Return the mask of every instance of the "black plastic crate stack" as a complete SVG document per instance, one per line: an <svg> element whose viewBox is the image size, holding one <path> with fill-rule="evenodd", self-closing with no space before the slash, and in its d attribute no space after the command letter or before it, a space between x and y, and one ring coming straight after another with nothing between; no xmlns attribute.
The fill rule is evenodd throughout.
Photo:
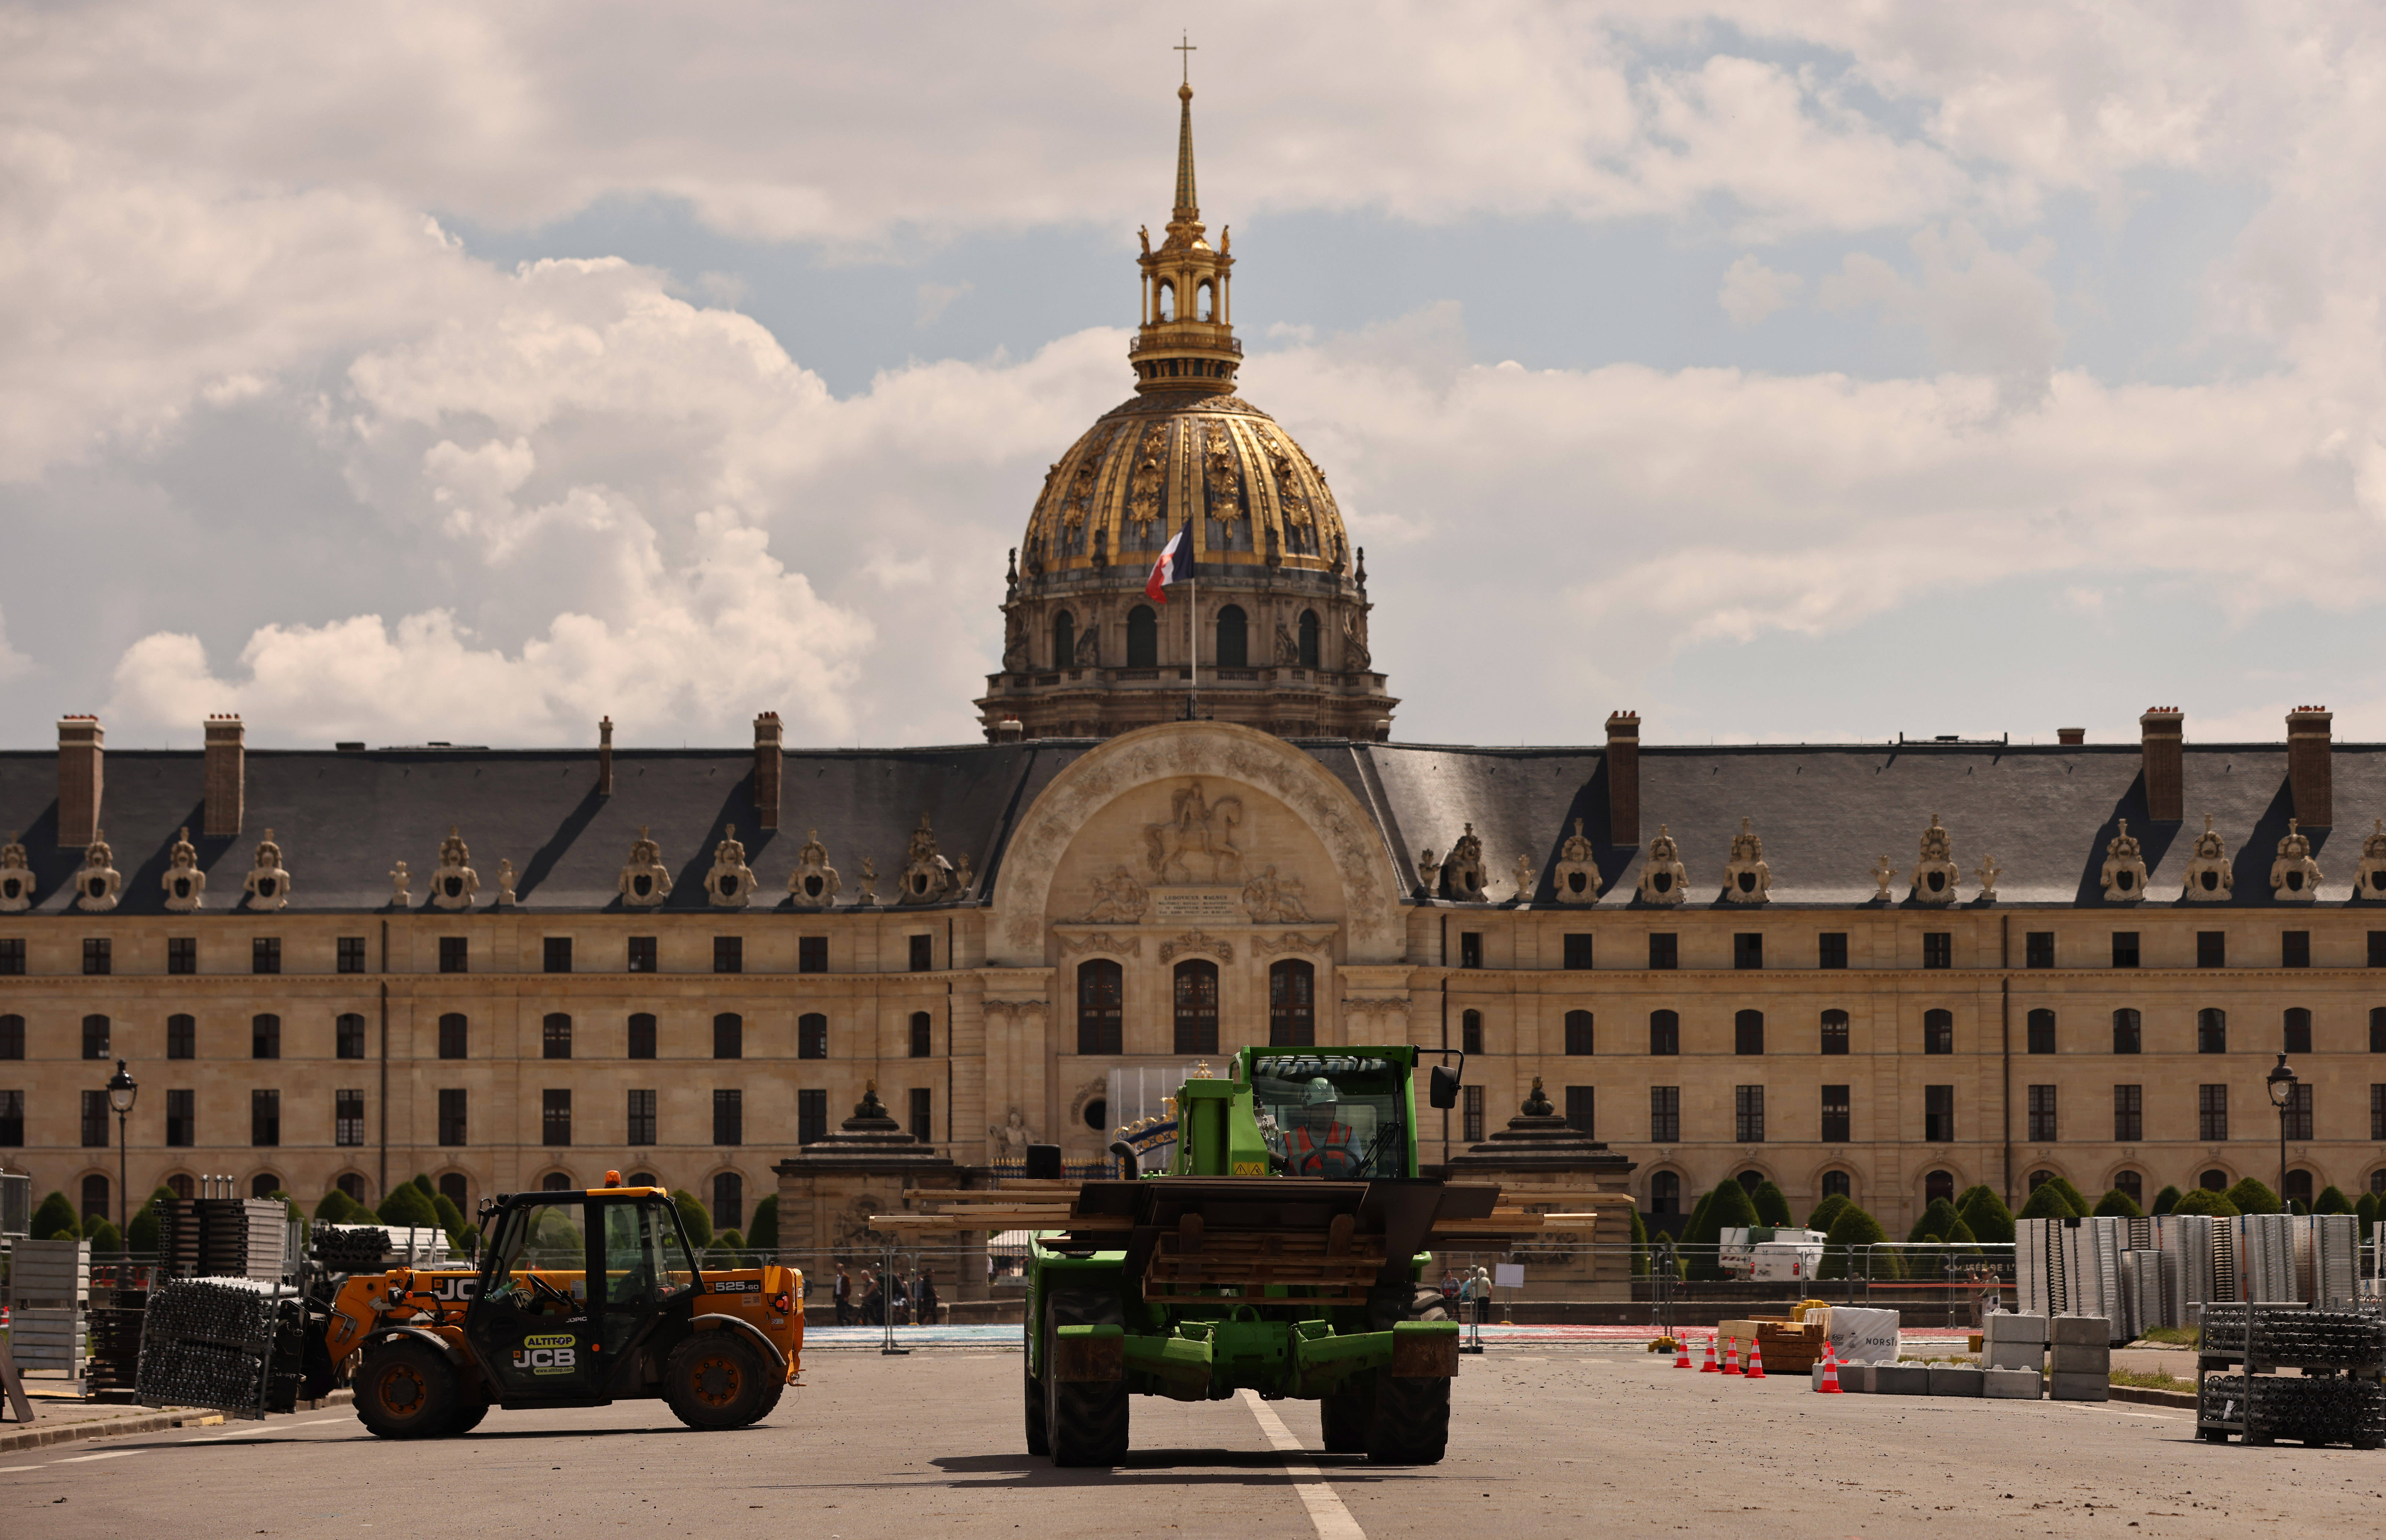
<svg viewBox="0 0 2386 1540"><path fill-rule="evenodd" d="M88 1384L94 1393L135 1391L148 1290L137 1287L120 1287L94 1293L94 1303L90 1315Z"/></svg>
<svg viewBox="0 0 2386 1540"><path fill-rule="evenodd" d="M154 1291L146 1309L139 1361L137 1394L144 1406L203 1406L251 1419L295 1406L303 1325L303 1304L291 1290L250 1279L177 1279Z"/></svg>
<svg viewBox="0 0 2386 1540"><path fill-rule="evenodd" d="M2361 1311L2307 1309L2298 1304L2214 1303L2204 1308L2204 1341L2199 1352L2198 1434L2209 1442L2224 1442L2234 1432L2248 1445L2267 1445L2284 1437L2310 1444L2348 1444L2366 1450L2386 1446L2386 1318ZM2279 1369L2299 1369L2299 1375L2279 1375Z"/></svg>

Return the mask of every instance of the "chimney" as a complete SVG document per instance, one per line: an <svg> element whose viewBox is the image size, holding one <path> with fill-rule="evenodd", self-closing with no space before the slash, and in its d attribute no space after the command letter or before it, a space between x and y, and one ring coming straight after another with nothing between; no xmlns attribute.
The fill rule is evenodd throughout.
<svg viewBox="0 0 2386 1540"><path fill-rule="evenodd" d="M103 788L104 731L96 716L69 715L58 721L58 793L57 841L60 847L79 849L94 842L97 836Z"/></svg>
<svg viewBox="0 0 2386 1540"><path fill-rule="evenodd" d="M2144 782L2149 816L2156 821L2179 821L2184 818L2182 776L2183 719L2179 707L2150 707L2141 718Z"/></svg>
<svg viewBox="0 0 2386 1540"><path fill-rule="evenodd" d="M2288 774L2294 818L2304 826L2332 827L2331 733L2332 714L2325 707L2306 706L2297 707L2285 718L2288 736Z"/></svg>
<svg viewBox="0 0 2386 1540"><path fill-rule="evenodd" d="M1607 720L1608 823L1610 844L1620 845L1638 845L1640 838L1639 791L1638 766L1640 720L1636 712L1616 711Z"/></svg>
<svg viewBox="0 0 2386 1540"><path fill-rule="evenodd" d="M782 783L782 725L777 712L764 712L755 719L753 795L762 831L776 831L779 825Z"/></svg>
<svg viewBox="0 0 2386 1540"><path fill-rule="evenodd" d="M2085 739L2085 729L2078 727L2065 727L2057 729L2058 745L2083 745Z"/></svg>
<svg viewBox="0 0 2386 1540"><path fill-rule="evenodd" d="M613 794L613 759L612 744L613 725L608 716L600 720L597 779L596 792L597 795L609 797Z"/></svg>
<svg viewBox="0 0 2386 1540"><path fill-rule="evenodd" d="M231 837L240 834L244 817L245 785L245 745L243 722L237 714L211 715L205 724L204 803L203 837Z"/></svg>

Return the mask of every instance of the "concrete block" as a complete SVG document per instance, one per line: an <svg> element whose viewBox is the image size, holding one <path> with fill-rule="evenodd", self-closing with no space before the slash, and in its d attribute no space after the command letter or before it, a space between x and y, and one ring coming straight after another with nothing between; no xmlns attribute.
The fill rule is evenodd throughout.
<svg viewBox="0 0 2386 1540"><path fill-rule="evenodd" d="M2012 1342L2043 1344L2049 1340L2049 1318L2044 1316L1998 1312L1988 1315L1984 1321L1983 1334L1988 1343Z"/></svg>
<svg viewBox="0 0 2386 1540"><path fill-rule="evenodd" d="M2110 1383L2107 1375L2100 1373L2076 1373L2060 1372L2051 1375L2050 1393L2052 1399L2072 1401L2106 1401L2110 1399Z"/></svg>
<svg viewBox="0 0 2386 1540"><path fill-rule="evenodd" d="M2111 1340L2110 1321L2107 1318L2080 1316L2059 1316L2053 1319L2051 1341L2058 1345L2101 1345L2109 1346Z"/></svg>
<svg viewBox="0 0 2386 1540"><path fill-rule="evenodd" d="M1988 1398L2003 1398L2038 1400L2041 1397L2043 1388L2041 1375L2034 1370L1990 1368L1983 1371L1983 1395Z"/></svg>
<svg viewBox="0 0 2386 1540"><path fill-rule="evenodd" d="M2055 1343L2049 1351L2049 1368L2057 1374L2070 1373L2105 1375L2111 1369L2111 1349L2103 1343L2091 1345Z"/></svg>
<svg viewBox="0 0 2386 1540"><path fill-rule="evenodd" d="M1930 1371L1926 1366L1900 1364L1873 1366L1874 1394L1925 1396L1929 1394Z"/></svg>
<svg viewBox="0 0 2386 1540"><path fill-rule="evenodd" d="M1934 1396L1981 1396L1984 1393L1984 1370L1962 1366L1932 1365L1928 1368L1928 1393Z"/></svg>
<svg viewBox="0 0 2386 1540"><path fill-rule="evenodd" d="M1874 1371L1876 1366L1865 1364L1840 1366L1840 1380L1843 1391L1850 1394L1875 1394Z"/></svg>
<svg viewBox="0 0 2386 1540"><path fill-rule="evenodd" d="M2038 1371L2042 1368L2047 1347L2041 1342L1991 1340L1984 1347L1984 1367L2000 1370Z"/></svg>

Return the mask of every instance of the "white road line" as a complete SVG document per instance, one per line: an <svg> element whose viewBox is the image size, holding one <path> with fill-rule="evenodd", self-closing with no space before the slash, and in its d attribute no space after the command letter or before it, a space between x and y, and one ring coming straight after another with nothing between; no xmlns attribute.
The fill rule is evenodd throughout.
<svg viewBox="0 0 2386 1540"><path fill-rule="evenodd" d="M1312 1464L1287 1462L1285 1468L1321 1540L1366 1540L1365 1534L1318 1468ZM1237 1393L1255 1418L1271 1446L1281 1455L1296 1455L1307 1452L1274 1409L1254 1390L1245 1389Z"/></svg>
<svg viewBox="0 0 2386 1540"><path fill-rule="evenodd" d="M207 1442L279 1433L291 1428L326 1425L349 1421L347 1418L327 1418L288 1424L256 1423L227 1433L203 1435L184 1442Z"/></svg>
<svg viewBox="0 0 2386 1540"><path fill-rule="evenodd" d="M133 1456L144 1452L138 1449L125 1449L91 1454L78 1457L72 1457L48 1462L54 1464L78 1463Z"/></svg>

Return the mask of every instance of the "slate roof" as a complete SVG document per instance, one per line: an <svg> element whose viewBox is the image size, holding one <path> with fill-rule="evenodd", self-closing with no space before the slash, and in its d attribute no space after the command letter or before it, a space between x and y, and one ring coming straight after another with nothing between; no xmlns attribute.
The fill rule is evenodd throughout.
<svg viewBox="0 0 2386 1540"><path fill-rule="evenodd" d="M276 833L298 911L383 908L394 861L408 861L419 907L449 825L460 828L489 901L499 858L513 860L525 909L599 909L618 905L617 875L641 826L651 830L675 879L667 910L699 910L715 845L735 823L765 896L782 895L808 830L816 828L852 900L862 858L873 858L886 901L919 813L928 812L945 857L967 855L988 894L1008 837L1035 796L1092 742L1045 739L1020 745L788 752L784 758L781 830L764 836L750 798L751 749L616 750L614 795L597 797L594 750L383 749L361 753L249 750L243 835L204 839L200 752L112 750L106 757L102 823L125 882L119 913L163 913L161 877L179 829L189 825L210 879L207 909L232 909L264 830ZM2269 904L2268 870L2292 812L2283 744L2186 745L2183 823L2156 824L2146 815L2138 745L1641 746L1639 844L1617 847L1610 838L1601 747L1501 748L1312 741L1298 743L1369 808L1396 863L1411 881L1424 849L1444 854L1471 820L1496 879L1526 853L1536 866L1538 901L1551 900L1549 871L1576 818L1598 846L1606 903L1629 897L1648 840L1664 823L1679 843L1694 905L1717 897L1731 837L1746 816L1764 841L1775 904L1856 905L1873 899L1872 863L1885 852L1904 881L1932 813L1951 831L1967 897L1982 856L1996 857L2003 903L2102 904L2099 869L2120 818L2141 841L2154 903L2171 900L2207 812L2235 855L2237 904ZM64 912L82 850L57 846L57 755L52 751L0 751L0 835L21 830L43 912ZM2342 902L2371 820L2386 814L2386 745L2334 745L2335 830L2307 830L2328 881L2321 902Z"/></svg>

